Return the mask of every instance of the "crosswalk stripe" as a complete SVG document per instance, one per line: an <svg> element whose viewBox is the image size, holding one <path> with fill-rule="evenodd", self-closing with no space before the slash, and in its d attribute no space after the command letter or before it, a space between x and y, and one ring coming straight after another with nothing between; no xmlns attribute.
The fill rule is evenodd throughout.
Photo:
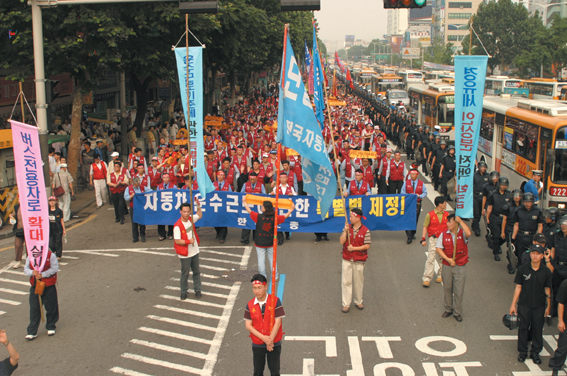
<svg viewBox="0 0 567 376"><path fill-rule="evenodd" d="M156 305L153 307L160 309L167 310L173 312L186 314L198 316L206 318L219 319L221 318L221 316L197 311L168 306L160 305Z"/></svg>
<svg viewBox="0 0 567 376"><path fill-rule="evenodd" d="M213 307L218 308L224 308L224 305L213 303L212 303L205 301L193 299L187 299L189 300L182 301L182 302ZM171 300L180 301L179 297L172 296L168 295L160 295L161 298L163 298Z"/></svg>
<svg viewBox="0 0 567 376"><path fill-rule="evenodd" d="M182 334L174 332L157 329L145 327L141 327L137 330L140 330L149 333L161 335L186 341L201 343L207 345L211 345L212 341L210 340Z"/></svg>
<svg viewBox="0 0 567 376"><path fill-rule="evenodd" d="M148 364L155 365L177 370L195 374L200 376L202 371L203 370L192 367L178 364L159 360L139 355L129 353L125 353L121 355L124 359L125 358L134 360Z"/></svg>
<svg viewBox="0 0 567 376"><path fill-rule="evenodd" d="M16 295L28 295L28 292L26 292L15 290L3 288L0 288L0 292L3 292Z"/></svg>
<svg viewBox="0 0 567 376"><path fill-rule="evenodd" d="M237 254L225 252L215 251L207 249L201 249L202 253L209 254L207 253L222 255L227 256L231 256L241 258L242 256L241 254Z"/></svg>
<svg viewBox="0 0 567 376"><path fill-rule="evenodd" d="M213 275L202 273L201 274L201 278L219 279L222 277L214 275ZM181 273L181 270L177 270L174 272ZM225 270L227 269L223 269L221 270Z"/></svg>
<svg viewBox="0 0 567 376"><path fill-rule="evenodd" d="M227 299L226 298L228 297L228 294L222 294L209 292L205 292L204 295L209 296L210 296ZM165 288L169 290L180 291L180 287L170 286L165 286Z"/></svg>
<svg viewBox="0 0 567 376"><path fill-rule="evenodd" d="M69 264L65 262L59 262L59 265L64 265L62 266L67 265Z"/></svg>
<svg viewBox="0 0 567 376"><path fill-rule="evenodd" d="M129 342L136 344L156 349L178 354L185 355L201 359L205 359L206 355L201 353L182 349L153 342L145 341L143 340L133 339Z"/></svg>
<svg viewBox="0 0 567 376"><path fill-rule="evenodd" d="M0 315L2 315L6 313L5 311L0 311Z"/></svg>
<svg viewBox="0 0 567 376"><path fill-rule="evenodd" d="M7 270L2 270L1 272L0 270L0 274L5 273L13 274L23 276L25 276L26 275L22 272L24 271Z"/></svg>
<svg viewBox="0 0 567 376"><path fill-rule="evenodd" d="M223 267L217 267L208 265L204 265L200 264L200 268L204 269L208 269L220 271L227 271L228 269L229 268Z"/></svg>
<svg viewBox="0 0 567 376"><path fill-rule="evenodd" d="M66 254L65 259L80 259L79 257L71 256L67 256Z"/></svg>
<svg viewBox="0 0 567 376"><path fill-rule="evenodd" d="M11 305L21 305L21 302L14 301L5 299L0 299L0 303L3 303Z"/></svg>
<svg viewBox="0 0 567 376"><path fill-rule="evenodd" d="M231 288L231 286L229 285L225 285L207 282L201 282L202 285L205 286L218 288L230 290ZM171 281L180 281L180 278L170 278ZM188 280L189 283L193 283L192 279Z"/></svg>
<svg viewBox="0 0 567 376"><path fill-rule="evenodd" d="M153 315L147 315L146 318L152 319L158 321L182 326L187 327L214 332L218 330L216 327L206 326L208 325L197 324L192 322L174 319L166 317L164 317Z"/></svg>
<svg viewBox="0 0 567 376"><path fill-rule="evenodd" d="M110 257L119 257L119 255L107 253L93 251L83 250L67 250L64 252L73 253L79 253L96 255Z"/></svg>
<svg viewBox="0 0 567 376"><path fill-rule="evenodd" d="M239 265L241 263L239 262L227 260L223 260L210 258L200 257L200 260L209 261L224 263Z"/></svg>
<svg viewBox="0 0 567 376"><path fill-rule="evenodd" d="M152 376L147 374L134 371L127 369L126 369L119 367L114 367L110 369L110 371L115 373L124 375L129 376Z"/></svg>
<svg viewBox="0 0 567 376"><path fill-rule="evenodd" d="M29 282L25 282L13 280L4 278L0 278L0 282L4 282L16 284L27 286L30 286Z"/></svg>

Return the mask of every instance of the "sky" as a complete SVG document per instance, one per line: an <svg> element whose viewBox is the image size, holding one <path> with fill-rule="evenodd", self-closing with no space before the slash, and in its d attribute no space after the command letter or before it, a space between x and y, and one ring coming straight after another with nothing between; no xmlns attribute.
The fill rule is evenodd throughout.
<svg viewBox="0 0 567 376"><path fill-rule="evenodd" d="M376 38L381 38L387 32L387 13L383 6L383 0L321 0L321 10L315 12L315 17L320 25L319 38L325 42L329 53L344 47L345 35L355 35L355 39L360 39L370 41Z"/></svg>

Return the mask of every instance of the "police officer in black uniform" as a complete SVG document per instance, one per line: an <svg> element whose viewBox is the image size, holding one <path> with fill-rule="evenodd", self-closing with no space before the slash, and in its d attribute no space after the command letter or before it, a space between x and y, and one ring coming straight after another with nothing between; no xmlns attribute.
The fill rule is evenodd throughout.
<svg viewBox="0 0 567 376"><path fill-rule="evenodd" d="M431 164L433 176L434 190L438 190L440 183L439 175L441 167L441 163L442 163L445 157L447 144L445 140L440 140L438 147L434 149L432 155Z"/></svg>
<svg viewBox="0 0 567 376"><path fill-rule="evenodd" d="M507 266L509 274L515 274L515 266L512 265L511 258L511 254L513 250L513 244L511 241L514 225L514 216L516 212L522 205L523 192L519 189L514 189L511 194L512 198L508 204L503 207L503 223L502 225L503 229L501 237L505 239L508 249L507 256L508 264Z"/></svg>
<svg viewBox="0 0 567 376"><path fill-rule="evenodd" d="M552 242L547 246L551 248L551 254L553 259L552 264L554 268L552 286L554 294L556 294L562 282L567 279L567 214L558 221L558 231L555 232ZM554 310L557 306L557 303L554 298ZM554 312L556 315L556 310Z"/></svg>
<svg viewBox="0 0 567 376"><path fill-rule="evenodd" d="M500 178L500 175L498 171L492 171L489 176L489 182L485 185L483 193L482 210L481 216L486 219L485 213L486 213L487 202L489 195L496 190L498 186L498 182ZM492 238L490 234L490 229L487 224L487 231L486 238L489 248L492 249Z"/></svg>
<svg viewBox="0 0 567 376"><path fill-rule="evenodd" d="M423 126L419 125L420 126L413 126L414 130L411 146L413 158L414 159L415 159L420 165L423 159L423 155L421 153L421 148L423 132ZM417 159L416 150L420 151L420 158L418 161Z"/></svg>
<svg viewBox="0 0 567 376"><path fill-rule="evenodd" d="M559 209L555 207L548 207L543 213L544 218L543 233L546 238L546 243L549 248L552 243L553 245L553 239L556 232L560 230L557 220L559 216Z"/></svg>
<svg viewBox="0 0 567 376"><path fill-rule="evenodd" d="M426 165L430 162L430 158L431 152L433 147L436 146L434 136L432 133L428 133L427 139L422 142L422 151L424 159L423 158L422 169L423 175L427 176L428 175Z"/></svg>
<svg viewBox="0 0 567 376"><path fill-rule="evenodd" d="M447 197L447 201L451 202L452 201L448 193L447 184L455 175L456 165L455 146L451 145L448 149L448 154L444 158L441 164L439 175L439 179L441 179L440 186L440 194Z"/></svg>
<svg viewBox="0 0 567 376"><path fill-rule="evenodd" d="M534 195L531 193L524 193L523 200L523 206L517 210L514 216L514 228L512 236L512 240L515 244L516 252L520 263L520 256L529 248L533 241L533 236L537 233L541 233L543 229L543 216L541 210L534 205Z"/></svg>
<svg viewBox="0 0 567 376"><path fill-rule="evenodd" d="M501 237L502 231L503 218L505 207L510 202L511 192L507 189L509 185L509 180L505 177L501 177L499 180L499 189L494 192L487 200L487 222L490 226L492 238L492 248L495 261L500 261L501 247L505 240L505 239Z"/></svg>
<svg viewBox="0 0 567 376"><path fill-rule="evenodd" d="M473 207L474 216L472 224L472 229L476 236L480 236L481 231L479 225L482 214L483 206L482 208L483 197L483 193L485 185L488 184L489 178L489 174L486 172L487 168L487 163L481 160L478 164L478 168L477 172L473 175L473 194L474 198Z"/></svg>

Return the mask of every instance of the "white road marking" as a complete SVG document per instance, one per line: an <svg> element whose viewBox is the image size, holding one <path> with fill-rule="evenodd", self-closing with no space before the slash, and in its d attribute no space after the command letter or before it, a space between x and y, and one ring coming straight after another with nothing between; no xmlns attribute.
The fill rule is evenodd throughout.
<svg viewBox="0 0 567 376"><path fill-rule="evenodd" d="M65 250L66 253L79 253L95 255L110 257L119 257L119 255L105 253L101 252L84 250Z"/></svg>
<svg viewBox="0 0 567 376"><path fill-rule="evenodd" d="M223 252L210 250L206 248L201 248L201 253L208 253L221 255L225 256L242 257L242 255L233 253Z"/></svg>
<svg viewBox="0 0 567 376"><path fill-rule="evenodd" d="M129 342L136 344L164 351L193 357L201 359L205 359L206 355L204 354L188 350L186 350L174 347L156 343L137 339L133 339Z"/></svg>
<svg viewBox="0 0 567 376"><path fill-rule="evenodd" d="M401 337L397 336L393 337L362 337L361 340L364 341L374 341L376 345L379 356L384 359L393 359L394 357L389 344L389 341L401 341Z"/></svg>
<svg viewBox="0 0 567 376"><path fill-rule="evenodd" d="M25 276L24 272L23 271L6 270L2 270L1 272L0 270L0 274L3 273L15 274L16 275Z"/></svg>
<svg viewBox="0 0 567 376"><path fill-rule="evenodd" d="M14 301L5 299L0 299L0 303L2 303L10 305L21 305L21 302Z"/></svg>
<svg viewBox="0 0 567 376"><path fill-rule="evenodd" d="M201 274L201 278L219 279L222 277L214 275L213 275L202 273ZM181 273L181 270L177 270L174 272Z"/></svg>
<svg viewBox="0 0 567 376"><path fill-rule="evenodd" d="M190 303L200 305L208 306L218 308L224 308L224 305L213 303L207 302L207 301L192 299L188 299L180 302ZM167 295L160 295L159 297L167 299L176 301L180 301L179 297Z"/></svg>
<svg viewBox="0 0 567 376"><path fill-rule="evenodd" d="M285 336L285 341L324 341L325 343L326 357L337 357L337 353L336 336Z"/></svg>
<svg viewBox="0 0 567 376"><path fill-rule="evenodd" d="M315 366L313 358L304 358L303 361L303 366L302 373L300 374L282 374L282 376L341 376L338 374L331 374L325 375L315 374L315 369L314 371Z"/></svg>
<svg viewBox="0 0 567 376"><path fill-rule="evenodd" d="M365 376L360 347L359 341L357 336L348 336L349 349L351 360L352 370L347 370L346 376Z"/></svg>
<svg viewBox="0 0 567 376"><path fill-rule="evenodd" d="M68 259L80 259L79 257L71 256L67 256L67 255L63 258Z"/></svg>
<svg viewBox="0 0 567 376"><path fill-rule="evenodd" d="M218 262L231 264L240 265L240 262L233 261L229 260L224 260L216 259L201 257L200 256L199 260Z"/></svg>
<svg viewBox="0 0 567 376"><path fill-rule="evenodd" d="M59 265L64 265L62 266L67 265L69 264L65 262L59 262Z"/></svg>
<svg viewBox="0 0 567 376"><path fill-rule="evenodd" d="M124 375L129 376L152 376L147 374L134 371L127 369L126 369L119 367L113 367L110 371L115 373Z"/></svg>
<svg viewBox="0 0 567 376"><path fill-rule="evenodd" d="M244 254L241 261L240 265L240 269L242 270L246 270L250 256L252 248L251 246L247 246L245 249Z"/></svg>
<svg viewBox="0 0 567 376"><path fill-rule="evenodd" d="M155 305L154 308L166 310L173 312L185 314L198 316L206 318L219 319L221 318L221 316L197 311L179 308L175 307L160 305Z"/></svg>
<svg viewBox="0 0 567 376"><path fill-rule="evenodd" d="M195 342L210 345L212 344L212 340L209 340L192 336L182 334L174 332L157 329L145 327L141 327L137 329L148 333L156 334L173 338L180 339L186 341Z"/></svg>
<svg viewBox="0 0 567 376"><path fill-rule="evenodd" d="M30 293L17 290L8 289L4 288L0 288L0 292L3 292L16 295L27 295Z"/></svg>
<svg viewBox="0 0 567 376"><path fill-rule="evenodd" d="M229 270L228 268L224 267L215 267L213 266L200 264L200 268L203 269L208 269L220 271L225 271Z"/></svg>
<svg viewBox="0 0 567 376"><path fill-rule="evenodd" d="M222 294L209 292L205 292L204 295L209 296L211 296L225 299L229 296L226 294ZM165 288L169 290L180 291L180 287L170 286L165 286Z"/></svg>
<svg viewBox="0 0 567 376"><path fill-rule="evenodd" d="M0 315L2 315L6 313L5 311L0 311Z"/></svg>
<svg viewBox="0 0 567 376"><path fill-rule="evenodd" d="M219 284L208 282L201 282L201 285L211 287L229 290L233 287L232 286ZM180 278L170 278L171 281L180 281ZM192 279L188 280L188 283L193 283Z"/></svg>
<svg viewBox="0 0 567 376"><path fill-rule="evenodd" d="M29 287L30 286L29 282L25 282L19 281L14 280L5 278L0 278L0 282L3 282L17 284L27 286Z"/></svg>
<svg viewBox="0 0 567 376"><path fill-rule="evenodd" d="M419 339L415 344L415 347L419 350L424 353L432 356L443 357L456 357L462 355L467 352L467 347L465 343L457 339L445 336L430 336ZM435 342L442 342L440 341L452 343L451 344L456 347L450 351L441 351L433 349L430 345L430 343Z"/></svg>
<svg viewBox="0 0 567 376"><path fill-rule="evenodd" d="M190 327L196 329L204 330L214 332L218 331L217 330L217 328L205 325L193 323L194 322L185 321L171 318L167 317L163 317L154 315L147 315L146 318L147 318L162 322L178 325L186 327Z"/></svg>
<svg viewBox="0 0 567 376"><path fill-rule="evenodd" d="M186 372L195 374L197 375L201 375L201 370L193 367L178 364L159 360L139 355L129 353L125 353L120 356L125 358L134 360L148 364L155 365L168 368Z"/></svg>
<svg viewBox="0 0 567 376"><path fill-rule="evenodd" d="M493 340L506 340L517 341L518 337L517 334L515 335L490 335L490 339ZM550 354L544 347L540 353L541 356L550 356Z"/></svg>

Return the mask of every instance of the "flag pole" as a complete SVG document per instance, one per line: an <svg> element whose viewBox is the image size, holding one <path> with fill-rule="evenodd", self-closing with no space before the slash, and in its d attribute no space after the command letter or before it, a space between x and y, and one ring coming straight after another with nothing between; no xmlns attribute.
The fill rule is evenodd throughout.
<svg viewBox="0 0 567 376"><path fill-rule="evenodd" d="M191 147L190 116L190 104L189 81L189 37L188 14L185 14L185 22L186 28L185 32L186 46L186 59L185 63L186 67L186 74L185 78L186 88L186 100L187 114L186 125L188 132L188 155L190 170L190 175L191 177L189 187L190 195L189 199L192 212L189 219L191 223L192 229L195 234L192 245L195 248L196 238L195 226L193 220L194 209L193 190L192 188L195 177L195 173L193 169ZM183 171L181 171L182 177L183 175Z"/></svg>
<svg viewBox="0 0 567 376"><path fill-rule="evenodd" d="M19 85L20 96L19 94L20 99L21 111L22 123L25 123L24 106L23 99L23 92L22 83L20 80ZM42 320L43 318L43 312L42 314ZM41 309L41 304L40 307Z"/></svg>

